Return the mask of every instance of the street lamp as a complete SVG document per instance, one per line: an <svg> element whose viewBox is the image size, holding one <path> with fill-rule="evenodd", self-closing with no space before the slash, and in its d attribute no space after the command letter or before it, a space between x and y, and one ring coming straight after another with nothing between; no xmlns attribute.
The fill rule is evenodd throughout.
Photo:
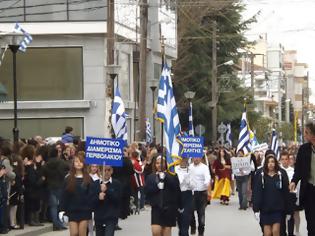
<svg viewBox="0 0 315 236"><path fill-rule="evenodd" d="M212 110L211 129L212 127L212 140L214 144L217 140L217 112L218 94L217 75L217 69L222 66L226 65L230 65L229 66L234 64L233 60L230 60L221 64L217 65L216 64L216 60L213 60L212 63L212 88L211 93L212 91L212 96L211 100L208 104Z"/></svg>
<svg viewBox="0 0 315 236"><path fill-rule="evenodd" d="M189 109L193 110L192 109L192 102L191 102L195 95L195 92L191 91L188 91L184 93L184 95L188 101L189 103ZM189 119L189 131L188 131L190 136L193 136L194 134L193 120L190 120L190 116Z"/></svg>
<svg viewBox="0 0 315 236"><path fill-rule="evenodd" d="M7 44L11 51L13 55L13 91L14 111L14 121L13 136L14 144L17 145L19 137L19 131L17 125L17 81L16 76L17 78L16 71L16 53L17 53L20 46L21 41L23 40L24 36L22 33L14 32L8 32L10 33L6 33L0 34L0 38L5 41L6 45Z"/></svg>
<svg viewBox="0 0 315 236"><path fill-rule="evenodd" d="M157 87L156 85L152 85L151 87L150 85L150 88L152 92L152 109L153 113L152 114L152 118L153 132L152 137L155 137L156 133L155 126L155 114L154 110L155 98L154 94Z"/></svg>

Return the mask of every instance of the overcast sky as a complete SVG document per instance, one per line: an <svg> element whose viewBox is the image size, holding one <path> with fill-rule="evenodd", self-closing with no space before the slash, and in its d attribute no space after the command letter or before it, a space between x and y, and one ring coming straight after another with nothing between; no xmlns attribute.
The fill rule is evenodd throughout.
<svg viewBox="0 0 315 236"><path fill-rule="evenodd" d="M273 43L280 43L285 46L285 50L297 50L297 56L298 62L306 63L309 65L310 79L310 85L313 94L311 98L311 102L315 103L315 25L315 0L243 0L247 6L247 10L244 14L244 18L246 19L260 11L261 12L257 19L257 23L251 25L251 30L246 35L251 39L258 38L258 34L267 33L268 42Z"/></svg>

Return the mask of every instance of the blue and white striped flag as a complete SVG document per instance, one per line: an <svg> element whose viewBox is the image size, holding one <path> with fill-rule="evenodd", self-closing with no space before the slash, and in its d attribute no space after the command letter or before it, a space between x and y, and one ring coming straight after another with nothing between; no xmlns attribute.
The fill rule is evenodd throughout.
<svg viewBox="0 0 315 236"><path fill-rule="evenodd" d="M19 24L20 23L16 23L14 30L14 32L21 33L25 36L24 37L20 44L19 50L23 52L25 52L27 47L32 41L33 40L31 35L22 28Z"/></svg>
<svg viewBox="0 0 315 236"><path fill-rule="evenodd" d="M164 136L166 143L166 157L168 165L168 169L172 172L174 172L174 167L178 162L180 154L181 148L181 144L177 138L180 134L181 127L180 126L179 117L177 111L175 98L173 92L173 88L170 74L170 70L167 65L164 65L162 73L160 78L158 94L157 111L157 119L164 124Z"/></svg>
<svg viewBox="0 0 315 236"><path fill-rule="evenodd" d="M146 143L148 143L148 144L152 143L153 139L152 141L152 134L151 125L149 120L147 117L146 122Z"/></svg>
<svg viewBox="0 0 315 236"><path fill-rule="evenodd" d="M189 117L189 136L194 136L194 132L193 117L192 102L190 102Z"/></svg>
<svg viewBox="0 0 315 236"><path fill-rule="evenodd" d="M271 142L271 146L270 149L273 150L276 155L277 160L281 159L280 158L280 151L279 146L278 135L275 129L273 129L272 134Z"/></svg>
<svg viewBox="0 0 315 236"><path fill-rule="evenodd" d="M231 123L227 124L227 127L226 140L230 147L232 147L232 135L231 128L231 124L229 124Z"/></svg>
<svg viewBox="0 0 315 236"><path fill-rule="evenodd" d="M112 106L112 112L111 121L114 132L117 139L123 139L127 144L127 124L126 120L127 118L127 114L125 113L125 109L123 101L121 97L120 92L118 86L116 88L115 95Z"/></svg>
<svg viewBox="0 0 315 236"><path fill-rule="evenodd" d="M250 134L247 122L246 107L243 113L241 121L239 137L237 148L237 152L242 149L245 155L251 152L252 150L250 139Z"/></svg>

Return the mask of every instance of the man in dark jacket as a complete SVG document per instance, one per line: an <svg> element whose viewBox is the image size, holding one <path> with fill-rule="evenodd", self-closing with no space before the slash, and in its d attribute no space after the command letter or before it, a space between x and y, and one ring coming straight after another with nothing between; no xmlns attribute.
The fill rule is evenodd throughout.
<svg viewBox="0 0 315 236"><path fill-rule="evenodd" d="M122 191L121 190L121 185L119 181L111 177L113 173L113 168L110 166L105 166L104 169L105 174L104 177L104 182L100 186L98 190L99 194L99 199L95 205L94 215L96 230L96 236L113 236L115 231L115 227L117 224L120 211L121 195Z"/></svg>
<svg viewBox="0 0 315 236"><path fill-rule="evenodd" d="M47 186L49 193L49 200L50 212L53 223L53 230L58 231L56 230L61 230L66 229L58 218L58 206L61 196L62 188L64 183L64 179L69 169L69 165L63 160L58 157L58 152L54 144L49 149L49 159L47 163L43 167L43 177L46 181Z"/></svg>
<svg viewBox="0 0 315 236"><path fill-rule="evenodd" d="M294 191L298 182L301 181L300 196L300 205L304 207L307 224L308 236L315 236L315 201L314 203L315 195L315 121L306 123L304 133L304 137L307 143L301 145L298 151L297 158L295 166L295 172L290 185L290 190Z"/></svg>

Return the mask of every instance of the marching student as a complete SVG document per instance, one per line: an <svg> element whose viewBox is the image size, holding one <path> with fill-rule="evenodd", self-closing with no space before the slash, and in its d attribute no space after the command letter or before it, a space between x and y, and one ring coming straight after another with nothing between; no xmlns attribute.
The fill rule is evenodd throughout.
<svg viewBox="0 0 315 236"><path fill-rule="evenodd" d="M176 226L176 220L180 198L180 190L179 181L177 175L173 175L169 174L166 170L167 165L166 160L163 156L158 154L159 155L153 158L152 166L153 170L151 174L147 176L145 184L145 193L148 200L151 206L151 228L153 236L170 236L172 227Z"/></svg>
<svg viewBox="0 0 315 236"><path fill-rule="evenodd" d="M96 192L96 188L94 187L92 179L88 173L86 165L84 163L84 152L79 152L77 156L75 156L69 174L66 178L61 199L59 217L60 221L65 222L64 215L68 216L69 220L69 224L70 236L86 236L87 230L88 220L90 220L92 216L93 203L97 195Z"/></svg>
<svg viewBox="0 0 315 236"><path fill-rule="evenodd" d="M280 226L283 216L284 215L288 215L290 211L288 204L289 193L288 184L289 184L288 177L285 171L281 169L276 158L275 154L272 150L268 150L265 154L265 159L263 167L256 172L255 178L253 196L253 208L256 218L260 223L263 229L264 236L280 236Z"/></svg>
<svg viewBox="0 0 315 236"><path fill-rule="evenodd" d="M281 151L280 158L281 166L286 172L288 176L289 182L291 181L294 174L294 168L290 166L289 165L289 154L287 151L283 151L282 153ZM283 235L287 235L286 233L286 229L287 227L288 236L294 236L294 214L293 211L290 218L287 222L286 217L283 217L283 221L281 225L281 234ZM296 193L292 192L290 192L289 195L289 205L290 203L293 209L295 204L296 200Z"/></svg>
<svg viewBox="0 0 315 236"><path fill-rule="evenodd" d="M91 164L90 166L89 164L89 171L88 171L94 183L97 185L101 184L101 179L100 170L99 166L95 164ZM92 218L88 223L88 228L89 236L94 236L94 210L92 214Z"/></svg>
<svg viewBox="0 0 315 236"><path fill-rule="evenodd" d="M238 193L239 203L239 210L247 210L248 207L247 194L249 179L250 179L251 169L247 168L241 168L236 170L235 171L235 175ZM237 153L237 157L244 157L244 152L241 150Z"/></svg>
<svg viewBox="0 0 315 236"><path fill-rule="evenodd" d="M193 163L189 167L191 170L191 176L193 187L193 206L195 211L197 211L198 219L198 232L200 236L204 236L205 224L205 209L207 205L208 197L208 189L210 184L211 178L209 169L207 165L202 162L202 158L193 158ZM195 218L196 217L192 216L191 221L191 234L194 234L196 231L196 225Z"/></svg>
<svg viewBox="0 0 315 236"><path fill-rule="evenodd" d="M112 179L113 169L111 166L104 166L104 181L101 185L97 185L97 197L94 211L94 215L96 230L96 236L114 236L115 228L118 222L118 218L120 214L120 208L122 193L122 187L119 181L113 178Z"/></svg>
<svg viewBox="0 0 315 236"><path fill-rule="evenodd" d="M217 159L215 160L213 164L213 168L215 172L216 178L214 190L212 196L215 200L215 198L220 198L220 203L223 205L229 205L229 200L231 189L231 172L232 174L231 167L230 157L229 154L222 148L221 147L217 155Z"/></svg>
<svg viewBox="0 0 315 236"><path fill-rule="evenodd" d="M180 209L178 218L179 236L189 236L189 227L191 220L193 209L193 192L192 194L193 185L191 175L191 170L189 169L188 158L183 158L178 166L175 167L175 171L178 177L180 185L181 195Z"/></svg>
<svg viewBox="0 0 315 236"><path fill-rule="evenodd" d="M144 195L143 191L144 185L144 175L143 171L146 164L146 159L143 163L140 159L139 154L138 152L132 152L131 155L131 161L133 165L134 174L131 176L131 180L132 194L135 200L136 204L138 210L143 209L144 205Z"/></svg>

